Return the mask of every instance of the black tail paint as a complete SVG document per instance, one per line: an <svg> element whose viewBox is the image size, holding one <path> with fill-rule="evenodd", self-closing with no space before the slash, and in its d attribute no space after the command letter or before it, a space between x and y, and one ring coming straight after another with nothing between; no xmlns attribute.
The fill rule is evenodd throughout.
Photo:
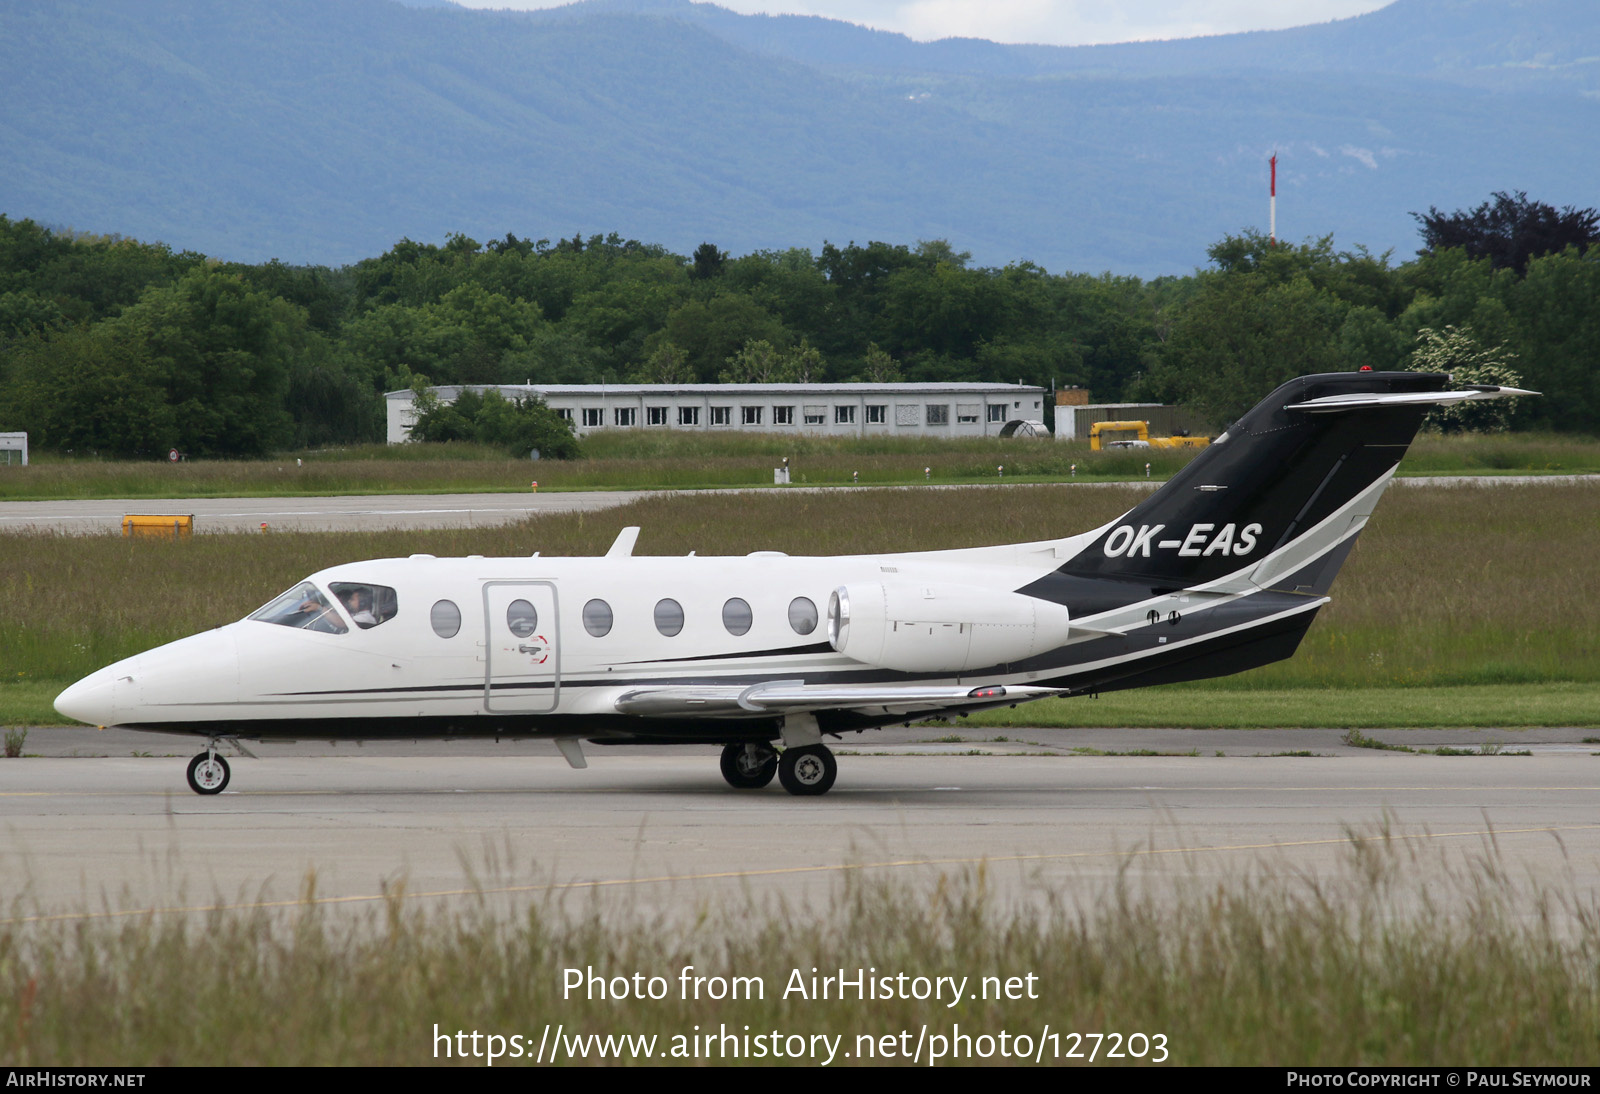
<svg viewBox="0 0 1600 1094"><path fill-rule="evenodd" d="M1068 587L1085 590L1079 579L1118 579L1149 588L1188 588L1222 578L1256 563L1337 511L1397 465L1430 407L1409 405L1314 413L1284 407L1328 396L1445 391L1450 381L1446 373L1352 372L1299 377L1274 391L1149 498L1106 529L1102 535L1031 592L1054 600L1068 595ZM1324 593L1349 544L1321 564L1295 591Z"/></svg>

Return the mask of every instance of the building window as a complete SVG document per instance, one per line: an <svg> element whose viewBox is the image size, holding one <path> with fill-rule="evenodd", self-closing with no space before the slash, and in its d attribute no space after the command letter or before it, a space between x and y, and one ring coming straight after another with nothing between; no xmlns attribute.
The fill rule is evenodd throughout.
<svg viewBox="0 0 1600 1094"><path fill-rule="evenodd" d="M887 418L887 405L867 405L865 409L866 413L865 424L886 424Z"/></svg>
<svg viewBox="0 0 1600 1094"><path fill-rule="evenodd" d="M1003 404L989 404L987 408L987 421L990 423L1004 423L1006 420L1006 409Z"/></svg>
<svg viewBox="0 0 1600 1094"><path fill-rule="evenodd" d="M741 418L742 424L748 426L762 424L763 408L759 406L743 406L741 409Z"/></svg>
<svg viewBox="0 0 1600 1094"><path fill-rule="evenodd" d="M949 425L949 404L931 404L926 406L926 412L925 421L928 426L938 426Z"/></svg>
<svg viewBox="0 0 1600 1094"><path fill-rule="evenodd" d="M630 427L636 424L637 408L629 407L616 407L614 411L614 425L621 427Z"/></svg>
<svg viewBox="0 0 1600 1094"><path fill-rule="evenodd" d="M603 409L599 408L584 408L582 412L583 427L588 428L598 428L603 426Z"/></svg>
<svg viewBox="0 0 1600 1094"><path fill-rule="evenodd" d="M700 426L700 408L692 406L678 407L678 426Z"/></svg>
<svg viewBox="0 0 1600 1094"><path fill-rule="evenodd" d="M809 426L825 424L825 416L826 408L822 406L806 405L804 409L804 424Z"/></svg>
<svg viewBox="0 0 1600 1094"><path fill-rule="evenodd" d="M710 408L710 424L713 426L725 426L731 424L731 407L724 406L720 407L714 406Z"/></svg>
<svg viewBox="0 0 1600 1094"><path fill-rule="evenodd" d="M834 406L834 420L835 424L843 424L847 425L854 424L856 420L856 406Z"/></svg>
<svg viewBox="0 0 1600 1094"><path fill-rule="evenodd" d="M975 404L958 404L957 409L957 419L958 423L976 423L979 419L979 407Z"/></svg>
<svg viewBox="0 0 1600 1094"><path fill-rule="evenodd" d="M557 408L556 412L561 419L570 423L573 418L573 410L570 408Z"/></svg>
<svg viewBox="0 0 1600 1094"><path fill-rule="evenodd" d="M646 407L647 424L653 426L666 426L668 419L668 408L663 406Z"/></svg>
<svg viewBox="0 0 1600 1094"><path fill-rule="evenodd" d="M773 424L778 425L793 425L795 420L794 415L794 406L773 406Z"/></svg>

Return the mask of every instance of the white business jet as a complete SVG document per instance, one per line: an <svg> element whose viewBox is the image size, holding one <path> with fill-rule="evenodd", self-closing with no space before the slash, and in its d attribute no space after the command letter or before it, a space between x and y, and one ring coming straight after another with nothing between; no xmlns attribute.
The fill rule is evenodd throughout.
<svg viewBox="0 0 1600 1094"><path fill-rule="evenodd" d="M823 740L890 724L1029 701L1226 675L1291 656L1429 408L1438 404L1530 393L1511 388L1453 385L1445 374L1358 372L1305 376L1279 387L1142 504L1099 529L1055 540L950 551L854 556L637 557L631 553L639 529L626 527L603 558L440 558L424 555L340 565L312 575L244 620L180 640L101 669L66 689L55 702L60 713L87 723L188 734L208 739L188 767L188 784L201 795L221 792L231 776L219 746L243 740L482 736L552 738L574 768L586 766L581 743L721 744L723 777L736 789L764 788L775 774L791 795L823 795L835 783L836 761Z"/></svg>

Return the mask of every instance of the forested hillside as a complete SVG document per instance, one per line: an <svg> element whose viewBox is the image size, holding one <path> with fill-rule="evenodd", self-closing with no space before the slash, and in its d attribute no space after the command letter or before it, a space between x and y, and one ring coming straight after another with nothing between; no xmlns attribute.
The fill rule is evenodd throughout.
<svg viewBox="0 0 1600 1094"><path fill-rule="evenodd" d="M29 430L38 449L153 457L173 447L194 455L228 456L382 437L381 393L419 382L557 383L824 380L988 380L1089 388L1095 401L1154 399L1188 402L1225 422L1279 381L1308 371L1408 367L1419 345L1448 345L1454 357L1428 357L1434 368L1500 361L1546 397L1519 401L1514 426L1600 431L1600 215L1503 193L1471 210L1432 213L1421 225L1423 253L1405 264L1321 240L1275 247L1258 234L1227 236L1211 246L1209 268L1182 279L1051 273L1028 262L983 267L945 242L845 244L733 255L706 242L689 255L615 235L529 241L508 233L485 244L458 234L438 243L402 242L347 267L223 263L149 242L61 233L0 215L0 430Z"/></svg>
<svg viewBox="0 0 1600 1094"><path fill-rule="evenodd" d="M813 241L944 239L988 266L1026 260L1050 269L1161 276L1194 270L1212 241L1266 222L1267 156L1279 151L1279 230L1295 239L1332 234L1339 245L1410 251L1411 210L1473 202L1498 189L1521 188L1558 204L1590 205L1599 168L1600 10L1587 0L1403 0L1362 18L1287 31L1073 49L959 40L925 43L819 18L743 16L686 0L610 0L533 13L406 7L388 0L10 0L0 5L1 213L90 232L120 232L233 261L348 265L401 239L587 236L614 230L686 254L707 238L738 254Z"/></svg>

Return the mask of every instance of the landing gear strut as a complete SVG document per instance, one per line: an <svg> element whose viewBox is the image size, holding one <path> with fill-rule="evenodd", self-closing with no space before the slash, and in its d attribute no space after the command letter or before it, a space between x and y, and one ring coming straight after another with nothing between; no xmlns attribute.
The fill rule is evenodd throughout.
<svg viewBox="0 0 1600 1094"><path fill-rule="evenodd" d="M815 796L824 794L833 786L837 772L837 765L831 750L821 744L787 748L779 758L778 773L781 784L788 793L798 796Z"/></svg>
<svg viewBox="0 0 1600 1094"><path fill-rule="evenodd" d="M198 754L190 761L187 771L187 781L193 791L202 795L213 795L222 792L228 784L231 773L229 765L224 757L216 752L213 745L205 751Z"/></svg>
<svg viewBox="0 0 1600 1094"><path fill-rule="evenodd" d="M721 761L722 774L729 785L737 789L757 789L767 786L776 774L779 762L777 753L763 744L729 744L722 750Z"/></svg>

